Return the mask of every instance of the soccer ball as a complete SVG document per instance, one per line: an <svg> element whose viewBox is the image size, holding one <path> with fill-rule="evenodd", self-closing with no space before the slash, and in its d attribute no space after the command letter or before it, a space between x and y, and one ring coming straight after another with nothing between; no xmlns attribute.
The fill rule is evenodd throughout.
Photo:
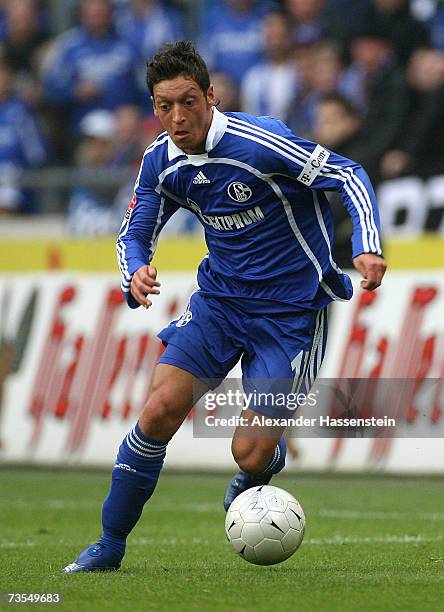
<svg viewBox="0 0 444 612"><path fill-rule="evenodd" d="M303 539L305 528L305 514L300 504L289 492L274 486L262 485L248 489L239 495L230 506L226 516L225 527L227 539L236 552L245 560L258 565L270 565L282 562L290 557L299 547Z"/></svg>

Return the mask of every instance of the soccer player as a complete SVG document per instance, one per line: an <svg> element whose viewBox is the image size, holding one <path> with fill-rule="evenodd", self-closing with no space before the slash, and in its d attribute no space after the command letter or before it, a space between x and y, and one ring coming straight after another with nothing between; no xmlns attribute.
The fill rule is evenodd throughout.
<svg viewBox="0 0 444 612"><path fill-rule="evenodd" d="M156 269L150 264L162 226L181 206L195 213L203 224L209 253L200 264L198 274L199 289L191 297L187 310L158 334L167 347L156 368L150 395L135 427L123 438L113 470L111 486L102 511L103 532L98 542L86 548L63 572L72 573L118 569L125 552L126 538L136 524L157 483L170 439L181 425L197 396L207 391L203 379L222 380L240 358L245 385L253 379L290 379L294 390L311 387L324 355L327 331L326 306L333 300L349 300L352 294L351 280L336 266L331 253L333 230L330 211L324 190L338 190L353 221L353 263L364 278L360 286L371 291L380 285L386 266L381 254L375 196L365 171L359 165L320 146L296 137L280 120L237 113L220 113L205 64L190 42L182 41L167 46L148 63L147 80L155 111L166 131L146 150L135 186L135 194L125 215L117 243L123 292L131 308L152 306L151 295L160 293ZM285 442L280 431L256 437L235 434L231 450L240 470L228 485L224 501L225 510L239 493L252 486L267 483L285 464ZM266 413L262 406L255 406L242 415L251 421L254 415Z"/></svg>

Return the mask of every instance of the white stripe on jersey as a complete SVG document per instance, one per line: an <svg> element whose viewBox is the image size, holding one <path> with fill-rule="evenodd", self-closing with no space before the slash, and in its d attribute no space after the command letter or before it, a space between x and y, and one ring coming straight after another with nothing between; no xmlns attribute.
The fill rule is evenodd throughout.
<svg viewBox="0 0 444 612"><path fill-rule="evenodd" d="M362 233L362 241L365 250L369 251L370 247L368 242L367 233L373 241L372 248L380 254L381 252L377 229L373 217L373 211L367 191L361 181L353 172L352 168L344 168L327 163L324 168L329 168L346 178L341 179L335 174L328 173L327 170L322 170L320 174L339 180L344 183L346 190L358 213L360 221ZM269 140L275 143L280 147L292 153L292 157L288 155L282 150L277 151L282 155L303 166L310 157L310 153L301 147L279 135L274 134L264 129L230 117L229 122L233 119L236 123L235 127L239 129L243 129L253 134L260 132L261 137ZM365 196L365 201L358 187L358 182ZM244 137L254 140L256 138L249 138L245 133ZM362 203L363 211L359 207ZM275 147L269 146L274 150L276 151ZM353 192L348 188L352 186ZM267 144L263 140L261 144ZM293 156L298 157L295 160Z"/></svg>
<svg viewBox="0 0 444 612"><path fill-rule="evenodd" d="M348 184L346 177L345 179L335 175L324 172L320 174L339 180L344 183L345 188L358 213L360 221L363 246L365 251L369 251L368 234L371 233L366 223L366 218L359 204L359 198L357 199L354 193L350 190L349 186L353 186L351 180ZM295 157L296 153L292 150L292 155L290 155L284 151L281 144L279 143L279 147L272 145L270 141L276 142L275 139L267 135L268 140L264 140L264 136L253 135L247 134L241 131L227 128L227 132L237 135L264 145L297 164L301 165L302 168L305 164L306 160L301 161L300 157ZM308 159L310 154L303 149L300 149L306 153ZM290 149L287 145L284 149ZM296 177L290 177L295 180L296 180Z"/></svg>
<svg viewBox="0 0 444 612"><path fill-rule="evenodd" d="M309 351L303 351L302 358L295 369L295 374L292 386L292 393L300 393L303 381L305 384L304 393L308 393L309 390L313 383L308 386L309 379L310 367L312 371L313 377L313 382L317 374L319 367L314 372L314 368L311 368L315 360L317 351L319 344L319 339L323 334L324 326L325 308L317 312L315 327L313 334L312 344ZM318 365L319 360L315 361Z"/></svg>
<svg viewBox="0 0 444 612"><path fill-rule="evenodd" d="M125 244L122 240L116 243L116 247L118 256L118 261L121 272L122 279L121 282L121 287L127 289L130 287L131 281L131 276L128 271L127 263L125 255Z"/></svg>
<svg viewBox="0 0 444 612"><path fill-rule="evenodd" d="M121 284L122 291L126 293L128 292L131 281L132 276L129 274L128 265L126 257L126 244L122 239L126 234L128 230L129 224L129 219L125 221L125 228L119 235L116 244L117 253L118 257L118 263L120 270L122 279Z"/></svg>
<svg viewBox="0 0 444 612"><path fill-rule="evenodd" d="M307 360L310 351L304 351L299 354L301 354L301 359L299 363L297 368L294 368L295 373L292 385L291 392L296 394L300 392L300 388L302 383L303 377L305 371Z"/></svg>
<svg viewBox="0 0 444 612"><path fill-rule="evenodd" d="M308 393L313 385L319 370L322 361L324 328L326 315L325 308L319 312L318 324L314 335L312 347L310 353L309 363L307 365L305 380L305 386L304 393L308 394Z"/></svg>
<svg viewBox="0 0 444 612"><path fill-rule="evenodd" d="M334 177L334 173L335 171L339 173L343 176L345 176L344 181L346 185L348 180L347 175L348 173L351 178L351 182L356 185L356 192L360 201L363 205L367 222L369 227L370 247L380 255L382 252L379 238L379 234L375 222L371 202L367 190L358 176L355 175L352 168L341 168L340 166L332 165L326 163L325 166L333 169L333 174L325 172L326 176Z"/></svg>
<svg viewBox="0 0 444 612"><path fill-rule="evenodd" d="M322 362L324 354L323 346L324 344L324 335L326 328L327 311L324 308L323 314L322 327L320 339L317 354L317 360L315 377L318 375Z"/></svg>
<svg viewBox="0 0 444 612"><path fill-rule="evenodd" d="M124 292L127 292L131 282L131 276L129 273L128 266L125 253L126 249L126 244L122 239L126 233L128 229L128 225L129 221L125 219L126 225L125 231L120 233L118 239L116 243L117 254L118 258L118 264L120 269L121 275L121 287Z"/></svg>
<svg viewBox="0 0 444 612"><path fill-rule="evenodd" d="M124 293L128 293L132 278L132 274L129 274L128 265L126 257L126 245L122 239L126 234L129 228L130 218L124 218L120 230L116 244L118 259L118 263L122 277L121 288ZM145 156L153 151L158 146L166 142L168 136L167 132L164 132L150 145L146 148L140 166L134 189L136 190L139 185L140 178L143 166ZM150 246L153 247L153 239ZM156 240L156 247L157 245L157 238Z"/></svg>
<svg viewBox="0 0 444 612"><path fill-rule="evenodd" d="M360 179L354 173L352 168L342 168L327 162L321 174L343 182L347 192L359 215L362 233L362 241L366 252L371 248L381 254L378 233L374 219L373 210L367 190ZM228 117L228 125L261 137L260 141L255 138L242 133L244 137L265 145L303 167L311 154L290 140L255 125L250 124L237 118ZM367 234L369 235L373 245L369 246ZM327 168L333 170L334 174L328 173ZM340 179L335 173L341 174L344 178ZM277 145L278 149L270 143ZM291 157L286 152L292 153ZM348 187L352 188L352 192Z"/></svg>
<svg viewBox="0 0 444 612"><path fill-rule="evenodd" d="M333 268L337 273L342 274L342 270L338 267L332 256L331 245L327 230L325 224L320 207L319 203L319 199L316 190L312 190L314 206L317 218L324 238L328 246L329 260Z"/></svg>
<svg viewBox="0 0 444 612"><path fill-rule="evenodd" d="M144 153L135 185L135 190L138 188L144 160L147 154L151 153L158 146L166 142L168 138L167 132L163 132L151 145L149 145L146 149Z"/></svg>
<svg viewBox="0 0 444 612"><path fill-rule="evenodd" d="M159 177L159 183L155 191L161 191L161 185L166 176L177 170L181 166L190 164L195 165L201 165L205 163L223 163L243 168L269 184L282 202L290 224L295 235L306 254L315 267L318 273L319 281L322 281L322 270L318 261L303 237L293 215L290 204L278 185L267 175L262 174L259 170L243 162L227 158L205 158L202 160L196 160L184 159L177 162L177 163L163 171Z"/></svg>
<svg viewBox="0 0 444 612"><path fill-rule="evenodd" d="M228 123L234 127L239 129L242 128L249 132L259 134L262 138L267 137L282 148L300 157L301 161L299 162L302 169L310 155L305 149L298 147L291 141L280 135L260 127L230 116L228 119Z"/></svg>
<svg viewBox="0 0 444 612"><path fill-rule="evenodd" d="M159 182L156 188L158 192L162 192L162 183L166 176L174 172L180 167L184 165L200 165L212 163L223 163L234 166L243 168L269 184L281 201L288 219L291 228L297 240L317 271L319 281L330 297L335 300L342 301L346 301L333 293L323 280L323 274L321 266L319 262L304 238L295 220L290 203L283 193L278 184L268 175L264 174L257 169L244 162L228 158L217 158L202 156L200 159L182 159L172 166L164 170L158 177Z"/></svg>
<svg viewBox="0 0 444 612"><path fill-rule="evenodd" d="M266 137L261 134L254 133L254 130L248 130L245 128L232 125L229 123L226 132L234 134L264 145L290 160L294 163L299 165L302 169L306 162L301 156L301 155L292 150L287 147L283 147L281 143L277 142L273 137ZM285 149L290 150L286 153ZM245 129L245 131L241 130Z"/></svg>
<svg viewBox="0 0 444 612"><path fill-rule="evenodd" d="M351 182L355 184L357 188L356 192L366 212L368 223L368 230L370 234L374 236L375 240L373 244L375 250L378 249L380 255L382 251L379 240L379 236L374 219L373 212L373 208L367 190L359 177L354 174L353 169L349 167L343 168L334 164L326 162L325 167L341 173L347 179L346 173L349 173ZM300 152L303 158L309 158L310 154L304 148L281 136L268 131L255 125L254 128L268 136L273 136L287 146L286 148L292 147ZM240 124L244 127L250 127L252 125L236 118L230 117L229 119ZM321 174L335 178L325 170L321 170ZM362 195L365 198L365 202L362 201ZM361 188L362 194L359 192Z"/></svg>
<svg viewBox="0 0 444 612"><path fill-rule="evenodd" d="M161 199L161 204L159 208L158 216L156 221L156 225L153 231L150 247L151 254L150 259L151 260L156 250L163 214L164 212L165 198L162 194Z"/></svg>
<svg viewBox="0 0 444 612"><path fill-rule="evenodd" d="M344 298L342 298L333 293L333 292L330 288L325 282L323 279L320 283L320 284L323 289L332 300L345 302L349 301L348 299Z"/></svg>

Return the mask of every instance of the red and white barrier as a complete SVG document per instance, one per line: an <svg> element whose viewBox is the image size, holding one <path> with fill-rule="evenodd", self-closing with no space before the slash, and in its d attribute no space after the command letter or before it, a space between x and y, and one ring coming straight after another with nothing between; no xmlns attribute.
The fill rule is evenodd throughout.
<svg viewBox="0 0 444 612"><path fill-rule="evenodd" d="M155 334L185 309L190 294L195 287L194 274L163 273L162 292L151 309L131 311L123 302L115 275L28 275L0 277L0 330L16 347L11 371L4 382L2 409L0 416L1 459L5 461L112 465L118 444L134 422L146 398L154 367L163 349ZM390 273L377 293L357 292L351 303L335 304L331 314L329 346L321 375L331 378L417 378L419 387L424 378L439 378L433 400L419 411L414 402L409 406L408 439L297 439L301 458L295 466L302 469L385 470L395 472L444 472L444 442L438 438L414 438L424 434L424 421L432 434L442 424L444 404L444 273ZM169 446L168 465L177 468L225 468L233 466L229 439L193 439L191 420L187 420Z"/></svg>

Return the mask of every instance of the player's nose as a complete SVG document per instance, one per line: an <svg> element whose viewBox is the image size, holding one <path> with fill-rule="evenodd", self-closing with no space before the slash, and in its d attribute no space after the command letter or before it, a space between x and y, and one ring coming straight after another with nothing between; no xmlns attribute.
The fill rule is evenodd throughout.
<svg viewBox="0 0 444 612"><path fill-rule="evenodd" d="M172 115L172 119L174 123L179 124L183 122L184 120L184 115L183 113L180 105L174 105Z"/></svg>

